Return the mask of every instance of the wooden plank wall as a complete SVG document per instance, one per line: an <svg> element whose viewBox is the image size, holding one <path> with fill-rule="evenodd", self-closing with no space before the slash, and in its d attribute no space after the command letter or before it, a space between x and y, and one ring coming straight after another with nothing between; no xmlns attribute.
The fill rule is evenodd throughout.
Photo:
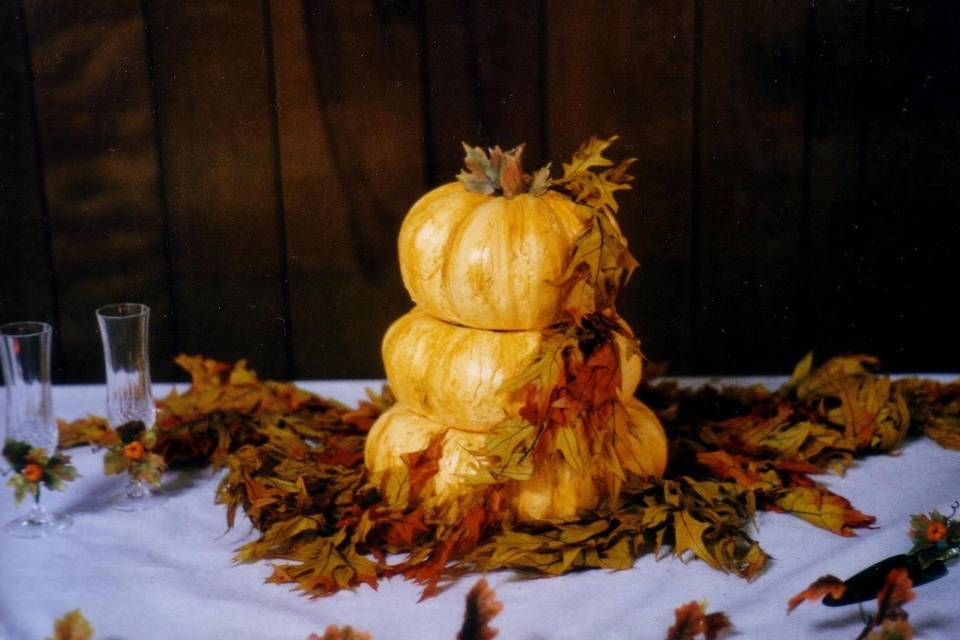
<svg viewBox="0 0 960 640"><path fill-rule="evenodd" d="M720 5L699 0L618 0L607 3L405 0L216 0L190 4L171 0L103 0L92 5L64 0L18 0L0 4L0 148L0 322L30 317L57 325L56 376L59 381L100 381L102 366L93 309L122 298L145 302L153 308L152 355L157 379L175 379L174 354L187 351L227 359L246 357L264 376L309 378L380 377L379 341L388 324L411 306L396 268L396 235L408 206L426 189L451 179L460 166L460 143L526 145L529 166L565 159L589 134L621 134L620 153L637 157L635 189L624 198L621 220L642 267L621 300L621 312L634 325L648 355L680 373L784 373L809 348L825 356L852 349L877 353L892 370L960 371L960 341L956 337L960 180L960 7L946 0L921 4L867 0L788 4L751 0Z"/></svg>

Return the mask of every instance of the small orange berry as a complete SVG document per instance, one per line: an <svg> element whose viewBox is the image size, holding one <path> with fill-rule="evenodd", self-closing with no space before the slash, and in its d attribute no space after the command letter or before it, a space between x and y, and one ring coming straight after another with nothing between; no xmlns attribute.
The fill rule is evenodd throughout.
<svg viewBox="0 0 960 640"><path fill-rule="evenodd" d="M127 458L133 461L139 461L144 457L145 451L143 444L139 441L134 441L124 446L123 452Z"/></svg>
<svg viewBox="0 0 960 640"><path fill-rule="evenodd" d="M947 528L945 524L940 522L934 521L927 526L925 533L925 538L931 542L938 542L947 536Z"/></svg>
<svg viewBox="0 0 960 640"><path fill-rule="evenodd" d="M29 482L35 483L40 481L44 475L44 471L40 465L33 463L28 463L23 469L21 473L25 479Z"/></svg>

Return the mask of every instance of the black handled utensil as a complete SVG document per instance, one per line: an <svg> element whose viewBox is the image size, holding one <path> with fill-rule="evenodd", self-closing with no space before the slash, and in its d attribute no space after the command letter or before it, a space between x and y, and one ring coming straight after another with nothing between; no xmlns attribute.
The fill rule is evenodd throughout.
<svg viewBox="0 0 960 640"><path fill-rule="evenodd" d="M829 595L825 596L822 601L824 605L836 607L863 602L875 599L883 586L889 573L893 570L899 568L905 568L910 579L914 586L920 585L930 582L946 575L947 569L942 561L937 561L926 567L922 567L919 559L915 555L899 554L884 559L870 566L844 581L846 588L842 596L836 599Z"/></svg>

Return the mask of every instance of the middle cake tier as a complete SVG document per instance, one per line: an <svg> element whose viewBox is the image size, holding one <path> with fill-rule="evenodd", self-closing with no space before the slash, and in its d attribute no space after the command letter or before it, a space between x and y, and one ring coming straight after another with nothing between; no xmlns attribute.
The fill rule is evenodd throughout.
<svg viewBox="0 0 960 640"><path fill-rule="evenodd" d="M523 390L502 391L503 384L521 374L540 354L545 340L542 331L492 331L464 327L444 322L417 308L395 321L384 336L382 352L388 383L399 401L421 415L459 429L482 432L517 414L525 400ZM633 395L641 379L642 359L634 345L632 335L625 323L621 323L623 334L613 334L619 356L621 375L620 390L624 397Z"/></svg>

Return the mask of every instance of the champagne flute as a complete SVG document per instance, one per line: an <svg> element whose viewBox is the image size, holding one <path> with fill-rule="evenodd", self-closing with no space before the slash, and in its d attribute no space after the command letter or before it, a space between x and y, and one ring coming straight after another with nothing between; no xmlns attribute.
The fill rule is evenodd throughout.
<svg viewBox="0 0 960 640"><path fill-rule="evenodd" d="M58 438L58 432L53 409L50 369L52 326L41 322L15 322L0 326L0 356L5 383L6 410L5 415L6 439L25 442L35 448L43 448L49 456L55 455ZM5 530L12 536L33 538L44 537L71 527L72 517L66 514L49 512L40 504L38 491L33 507L26 517L15 519L6 525Z"/></svg>
<svg viewBox="0 0 960 640"><path fill-rule="evenodd" d="M155 419L155 407L151 389L148 343L149 321L149 306L135 303L116 303L97 308L96 315L103 344L106 378L107 396L106 403L108 424L115 429L131 423L142 423L143 429L152 429ZM126 511L141 511L153 508L166 500L164 495L154 490L148 484L138 480L130 480L125 491L114 498L111 504L115 509Z"/></svg>

